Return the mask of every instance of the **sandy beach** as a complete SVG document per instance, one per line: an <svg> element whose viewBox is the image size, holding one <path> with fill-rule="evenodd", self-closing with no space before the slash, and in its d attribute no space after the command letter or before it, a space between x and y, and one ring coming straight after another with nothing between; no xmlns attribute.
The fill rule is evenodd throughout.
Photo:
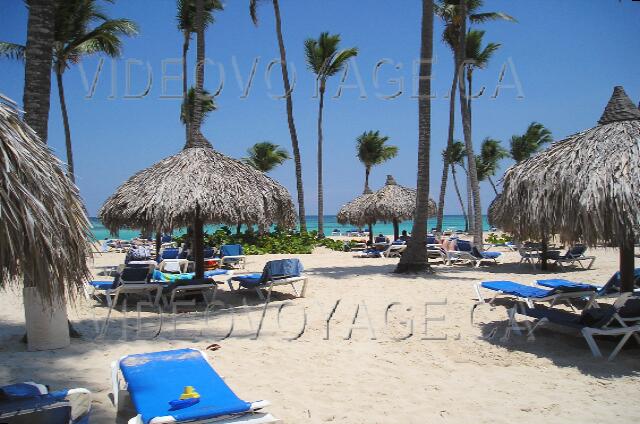
<svg viewBox="0 0 640 424"><path fill-rule="evenodd" d="M135 413L126 408L118 417L110 399L110 362L126 354L187 347L202 348L217 342L222 348L206 354L213 365L240 397L248 401L267 399L273 404L267 410L286 423L312 423L537 422L636 422L640 417L640 406L628 399L640 389L638 348L624 349L613 363L593 358L583 338L543 328L532 342L519 334L502 341L506 322L505 307L479 308L472 326L469 315L475 300L474 283L485 280L511 280L531 284L546 276L603 284L617 268L617 249L592 249L597 258L592 270L571 269L566 272L542 272L527 266L517 267L518 253L504 251L499 265L481 267L437 265L433 276L400 276L391 274L398 259L355 259L352 253L333 252L320 247L311 255L299 255L310 278L306 298L295 298L290 287L279 287L267 311L259 337L255 337L263 306L255 293L231 294L225 284L218 292L218 298L228 306L216 309L205 321L204 307L180 307L175 315L165 310L161 326L158 313L145 306L140 314L140 328L135 307L129 306L127 315L117 309L103 341L94 339L108 308L84 299L68 311L75 327L85 335L83 340L73 340L71 347L57 351L28 352L20 340L25 328L21 294L14 291L0 293L0 317L1 321L0 378L7 383L30 380L40 381L55 387L85 387L93 391L93 423L123 423ZM91 267L122 263L124 254L108 253L94 257ZM265 262L285 255L249 256L247 270L260 271ZM602 343L606 354L614 344ZM486 338L495 328L496 337Z"/></svg>

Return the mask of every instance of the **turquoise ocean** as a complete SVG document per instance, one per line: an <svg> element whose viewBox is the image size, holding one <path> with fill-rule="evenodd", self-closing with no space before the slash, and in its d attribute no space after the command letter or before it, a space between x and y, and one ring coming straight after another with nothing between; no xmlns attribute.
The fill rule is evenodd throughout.
<svg viewBox="0 0 640 424"><path fill-rule="evenodd" d="M90 218L93 234L98 240L109 238L118 238L128 240L140 235L139 230L122 230L116 235L111 235L98 218ZM342 225L337 222L336 216L324 216L325 233L330 234L335 229L340 230L343 234L348 231L357 227L350 225ZM464 217L461 215L445 215L443 219L443 229L464 230ZM381 233L386 235L393 234L393 227L391 223L379 223L374 225L373 230L375 234ZM317 216L311 215L306 217L308 230L317 230ZM400 224L400 231L405 230L411 233L412 225L412 221L405 221ZM210 233L223 226L207 225L204 230ZM428 222L427 228L430 229L436 226L436 218L431 218ZM490 229L486 216L483 216L484 230L487 231ZM185 232L184 228L174 231L174 235L179 235Z"/></svg>

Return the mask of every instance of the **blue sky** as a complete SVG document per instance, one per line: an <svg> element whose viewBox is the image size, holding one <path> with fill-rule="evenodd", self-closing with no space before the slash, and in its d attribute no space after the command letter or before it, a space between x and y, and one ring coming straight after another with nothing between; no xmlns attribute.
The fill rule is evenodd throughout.
<svg viewBox="0 0 640 424"><path fill-rule="evenodd" d="M325 114L325 214L335 214L340 206L362 192L364 169L355 156L355 138L365 130L379 130L400 148L398 157L374 169L371 178L374 190L383 185L386 174L393 174L400 184L416 187L417 103L413 96L414 62L419 58L420 0L383 1L379 0L330 0L316 1L280 0L287 56L295 71L294 111L302 151L307 213L316 213L316 125L318 101L314 96L314 77L305 67L302 42L325 31L342 34L342 47L358 46L357 71L352 65L340 98L333 98L339 88L341 75L329 80ZM483 10L503 11L517 18L519 23L496 22L480 26L486 31L485 40L503 44L487 69L475 72L474 87L486 87L485 95L473 104L473 134L476 147L487 136L507 142L513 134L522 133L531 121L543 122L558 139L595 125L615 85L623 85L635 103L640 99L640 2L624 1L545 0L527 1L487 0ZM105 61L91 97L79 65L65 72L65 85L74 147L77 181L91 216L105 200L128 176L182 149L185 134L179 120L180 99L164 97L180 95L180 59L182 38L175 25L175 0L120 0L104 7L110 16L134 19L142 30L138 37L125 40L123 58ZM206 34L207 56L213 63L206 68L205 87L216 92L221 80L225 81L217 101L219 108L205 123L203 131L216 148L229 156L242 157L253 143L268 139L291 150L284 101L271 98L283 91L279 67L267 72L269 62L278 57L271 2L260 5L260 26L254 27L248 15L248 0L226 0L226 7ZM437 198L442 167L440 152L445 147L448 122L448 91L452 68L450 53L440 40L442 26L436 20L434 52L431 169L431 197ZM25 43L27 14L23 1L0 0L0 40ZM24 73L22 63L1 59L0 64L0 92L21 103ZM56 87L52 87L49 144L64 160L64 137ZM294 164L290 161L271 174L295 195ZM90 86L100 61L97 56L82 61L85 77ZM452 187L448 192L445 213L457 214L459 210ZM259 59L248 96L242 96L254 60ZM482 184L483 210L494 197L489 184ZM503 84L508 85L493 99L501 69L506 65ZM135 98L148 84L148 72L153 77L147 96ZM192 78L195 42L188 63ZM383 99L399 90L401 80L403 92L393 99ZM458 124L455 137L463 138ZM375 80L376 63L382 63ZM502 162L501 173L511 162Z"/></svg>

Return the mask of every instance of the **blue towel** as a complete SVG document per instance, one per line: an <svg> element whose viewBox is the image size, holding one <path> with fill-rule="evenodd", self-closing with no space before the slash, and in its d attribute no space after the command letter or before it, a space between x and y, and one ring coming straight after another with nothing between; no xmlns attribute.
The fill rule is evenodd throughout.
<svg viewBox="0 0 640 424"><path fill-rule="evenodd" d="M501 254L500 252L493 252L489 251L491 252L480 252L480 253L483 258L490 259L495 259L502 255Z"/></svg>
<svg viewBox="0 0 640 424"><path fill-rule="evenodd" d="M175 248L167 248L162 251L161 258L164 259L177 259L179 254L179 249Z"/></svg>
<svg viewBox="0 0 640 424"><path fill-rule="evenodd" d="M262 273L253 273L251 274L246 274L238 276L232 277L232 280L240 283L240 286L248 289L252 289L258 287L262 285Z"/></svg>
<svg viewBox="0 0 640 424"><path fill-rule="evenodd" d="M220 250L220 255L221 257L228 256L238 256L243 255L243 250L242 245L236 244L232 245L223 245Z"/></svg>
<svg viewBox="0 0 640 424"><path fill-rule="evenodd" d="M153 418L163 416L172 416L179 422L200 419L209 419L225 415L249 412L250 404L238 398L206 360L199 351L192 349L177 350L130 355L121 360L120 368L128 386L128 390L138 413L142 415L143 423L148 424ZM185 386L193 386L200 395L200 402L184 409L171 411L170 401L178 399L183 392Z"/></svg>
<svg viewBox="0 0 640 424"><path fill-rule="evenodd" d="M281 259L281 260L268 261L263 270L262 277L262 282L266 282L273 279L289 277L299 277L304 270L302 263L297 259Z"/></svg>
<svg viewBox="0 0 640 424"><path fill-rule="evenodd" d="M92 281L88 283L93 286L95 288L99 290L106 290L114 288L114 282L112 281Z"/></svg>

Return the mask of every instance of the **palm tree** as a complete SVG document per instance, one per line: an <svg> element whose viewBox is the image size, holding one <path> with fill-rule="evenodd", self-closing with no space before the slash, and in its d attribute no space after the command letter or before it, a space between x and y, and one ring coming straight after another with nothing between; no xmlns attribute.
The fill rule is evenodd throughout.
<svg viewBox="0 0 640 424"><path fill-rule="evenodd" d="M447 143L447 148L449 148L453 142L455 123L455 93L457 86L461 66L464 59L458 56L457 51L457 46L460 35L460 24L461 20L459 0L440 0L434 8L436 15L440 17L445 26L442 36L443 41L448 45L452 52L454 61L454 70L452 80L450 93L449 116L449 123ZM494 20L501 20L516 21L513 17L501 12L477 12L483 5L483 0L467 0L466 14L470 22L475 23L481 23ZM436 225L437 231L442 231L442 225L445 196L448 174L448 163L444 163L442 175Z"/></svg>
<svg viewBox="0 0 640 424"><path fill-rule="evenodd" d="M276 144L266 141L255 144L247 150L249 156L243 159L244 162L265 173L269 172L289 159L291 159L287 151Z"/></svg>
<svg viewBox="0 0 640 424"><path fill-rule="evenodd" d="M182 102L180 119L183 124L188 127L188 125L193 119L193 113L195 101L195 88L191 87L188 92L186 99ZM203 89L202 96L200 100L203 115L203 119L211 112L217 110L217 106L212 95L205 89Z"/></svg>
<svg viewBox="0 0 640 424"><path fill-rule="evenodd" d="M302 171L301 159L298 138L293 115L293 111L292 90L290 85L286 55L282 32L282 25L279 4L279 0L272 0L274 11L276 32L279 49L283 83L285 92L287 119L291 140L295 166L296 181L298 202L298 212L300 224L300 231L304 233L307 229L304 201L304 195ZM254 25L258 25L257 5L259 0L249 0L249 12Z"/></svg>
<svg viewBox="0 0 640 424"><path fill-rule="evenodd" d="M468 86L468 93L467 100L469 103L469 108L471 113L471 103L473 95L472 84L473 71L476 69L485 69L494 53L501 47L501 44L495 43L488 43L483 49L482 46L483 37L486 31L476 30L471 30L467 33L466 40L466 50L465 54L466 58L466 75Z"/></svg>
<svg viewBox="0 0 640 424"><path fill-rule="evenodd" d="M448 148L444 149L442 153L444 161L450 165L454 184L454 186L464 219L465 223L465 227L468 227L468 216L465 210L465 207L459 188L456 171L456 166L459 166L467 173L464 165L465 149L464 143L456 140Z"/></svg>
<svg viewBox="0 0 640 424"><path fill-rule="evenodd" d="M65 135L68 175L71 180L75 182L71 135L67 107L64 93L63 74L70 65L77 63L85 56L97 53L104 53L111 57L120 57L122 45L119 37L124 35L131 36L137 34L137 27L132 21L125 19L109 19L98 6L96 0L68 0L63 2L57 2L54 18L53 68L55 72ZM24 54L24 48L18 45L6 43L2 43L0 49L7 57L22 58ZM93 23L100 23L92 28Z"/></svg>
<svg viewBox="0 0 640 424"><path fill-rule="evenodd" d="M488 180L497 196L499 194L495 185L491 177L494 176L497 170L499 161L508 157L509 157L509 153L501 146L500 141L488 137L483 140L481 147L481 152L479 156L477 156L477 162L480 166L478 170L478 177L480 181Z"/></svg>
<svg viewBox="0 0 640 424"><path fill-rule="evenodd" d="M188 87L187 60L187 54L190 46L191 34L196 33L197 29L195 25L195 0L177 0L177 8L178 10L176 18L178 23L178 28L183 34L182 62L183 72L183 99L186 99L189 94ZM203 14L204 25L207 26L215 22L213 11L222 11L224 8L220 0L205 0L204 7L204 16ZM185 123L186 138L189 137L190 131L188 123L182 122Z"/></svg>
<svg viewBox="0 0 640 424"><path fill-rule="evenodd" d="M380 136L380 131L367 131L358 136L356 140L357 145L356 147L358 159L362 162L365 167L365 177L364 192L369 191L369 178L371 169L373 166L381 164L397 156L399 147L391 145L384 144L389 140L389 136Z"/></svg>
<svg viewBox="0 0 640 424"><path fill-rule="evenodd" d="M540 150L543 145L547 143L551 143L553 140L551 132L543 124L536 122L532 122L528 127L524 135L512 135L510 142L510 153L512 158L517 162L521 162Z"/></svg>
<svg viewBox="0 0 640 424"><path fill-rule="evenodd" d="M428 214L429 190L429 170L431 131L431 79L433 52L433 0L422 0L422 18L419 80L418 115L418 167L416 205L416 215L413 222L412 237L394 272L430 271L425 243Z"/></svg>
<svg viewBox="0 0 640 424"><path fill-rule="evenodd" d="M311 39L307 39L304 44L307 64L310 70L315 73L317 79L319 84L319 109L317 126L318 136L317 155L318 189L318 232L319 236L324 236L323 219L323 131L322 127L324 100L327 79L341 71L344 67L349 59L356 56L358 52L357 48L351 48L340 51L338 49L340 38L339 34L331 35L327 32L323 32L317 40Z"/></svg>

